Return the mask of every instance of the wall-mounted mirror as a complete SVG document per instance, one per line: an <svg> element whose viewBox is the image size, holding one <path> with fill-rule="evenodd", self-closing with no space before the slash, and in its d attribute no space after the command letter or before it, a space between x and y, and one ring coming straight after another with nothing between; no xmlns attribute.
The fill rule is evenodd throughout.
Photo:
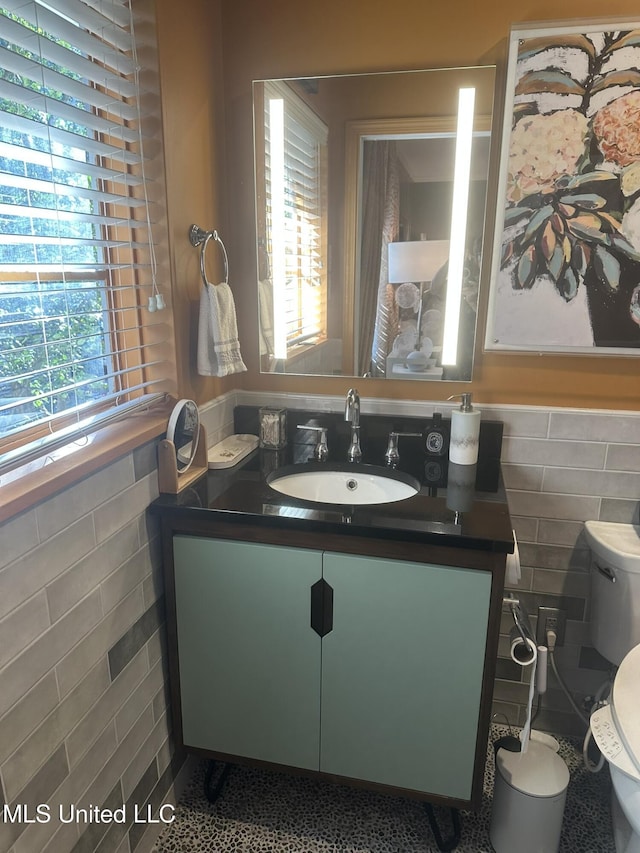
<svg viewBox="0 0 640 853"><path fill-rule="evenodd" d="M492 66L470 68L254 81L255 170L261 370L306 375L372 376L378 378L467 381L471 380L483 241L495 70Z"/></svg>

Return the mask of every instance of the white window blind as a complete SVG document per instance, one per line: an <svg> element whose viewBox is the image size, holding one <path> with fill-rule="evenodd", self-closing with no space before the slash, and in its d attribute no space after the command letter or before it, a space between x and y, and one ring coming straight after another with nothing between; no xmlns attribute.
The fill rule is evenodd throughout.
<svg viewBox="0 0 640 853"><path fill-rule="evenodd" d="M34 435L33 425L52 431L103 410L112 418L114 407L131 408L131 401L164 390L167 326L162 312L147 312L149 297L158 293L152 231L162 218L161 191L151 178L161 173L158 139L146 140L141 104L147 112L152 108L155 76L139 66L132 15L127 4L118 0L0 0L0 441Z"/></svg>
<svg viewBox="0 0 640 853"><path fill-rule="evenodd" d="M270 124L269 103L272 98L284 99L285 246L286 262L286 281L284 291L284 306L274 306L274 310L285 310L287 349L306 342L316 343L326 339L326 266L326 218L323 214L326 203L326 185L327 127L304 102L285 84L269 82L265 86L265 184L267 252L271 252L272 215L272 172L270 162Z"/></svg>

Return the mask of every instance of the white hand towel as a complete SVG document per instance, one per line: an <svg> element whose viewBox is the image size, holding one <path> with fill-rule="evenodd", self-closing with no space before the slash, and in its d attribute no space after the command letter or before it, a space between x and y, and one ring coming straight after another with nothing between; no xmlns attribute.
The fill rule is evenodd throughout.
<svg viewBox="0 0 640 853"><path fill-rule="evenodd" d="M200 375L221 377L248 370L242 359L238 338L235 305L231 289L227 283L214 284L206 283L201 293L198 334L197 357L197 368Z"/></svg>

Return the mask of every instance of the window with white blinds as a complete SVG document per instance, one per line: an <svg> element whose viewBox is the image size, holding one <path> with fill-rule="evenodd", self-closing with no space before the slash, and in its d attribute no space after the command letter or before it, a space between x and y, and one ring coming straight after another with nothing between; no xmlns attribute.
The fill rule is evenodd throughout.
<svg viewBox="0 0 640 853"><path fill-rule="evenodd" d="M68 425L101 411L113 416L115 407L131 408L131 402L164 389L167 330L156 280L157 269L152 234L162 193L151 179L160 173L158 139L146 141L142 101L147 114L154 100L155 75L140 67L132 14L127 3L116 0L0 0L0 449Z"/></svg>
<svg viewBox="0 0 640 853"><path fill-rule="evenodd" d="M283 311L285 315L287 354L291 355L296 346L305 343L319 343L327 338L327 244L325 207L327 191L327 127L300 97L296 95L286 83L269 81L264 88L266 235L267 240L266 251L271 254L273 228L270 107L271 99L282 99L284 108L284 213L285 283L281 297L283 305L274 305L274 311Z"/></svg>

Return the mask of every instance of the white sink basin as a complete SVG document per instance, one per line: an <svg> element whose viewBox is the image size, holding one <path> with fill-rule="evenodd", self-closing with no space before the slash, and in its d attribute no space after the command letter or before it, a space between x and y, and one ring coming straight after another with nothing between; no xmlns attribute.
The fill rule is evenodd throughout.
<svg viewBox="0 0 640 853"><path fill-rule="evenodd" d="M272 473L267 479L268 484L277 491L291 497L318 503L361 505L370 505L402 501L419 493L420 485L416 479L404 473L371 465L350 464L338 465L319 463L287 466Z"/></svg>

